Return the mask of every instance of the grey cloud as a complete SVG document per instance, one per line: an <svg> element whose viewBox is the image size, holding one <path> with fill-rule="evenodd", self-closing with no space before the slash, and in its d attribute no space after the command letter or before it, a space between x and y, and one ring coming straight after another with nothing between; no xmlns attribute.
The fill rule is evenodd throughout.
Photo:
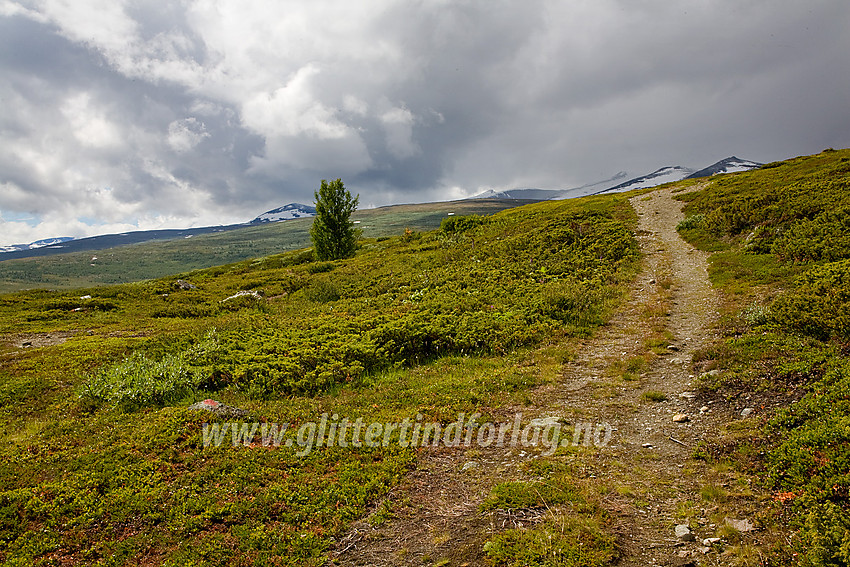
<svg viewBox="0 0 850 567"><path fill-rule="evenodd" d="M22 189L0 199L0 209L39 212L89 210L78 201L106 187L117 217L161 213L191 220L198 205L248 218L261 208L310 199L319 179L340 177L369 204L442 199L486 187L534 186L560 189L606 178L623 169L639 175L665 165L702 166L731 154L763 162L850 144L850 116L845 109L850 87L845 55L850 51L850 5L843 1L719 0L696 3L620 0L579 3L538 0L531 2L378 2L355 10L349 5L256 3L250 10L224 0L202 3L135 2L122 13L119 1L103 17L116 31L93 27L83 18L60 12L44 13L38 22L23 16L0 16L0 122L5 152L0 157L0 181ZM16 156L44 156L44 163Z"/></svg>

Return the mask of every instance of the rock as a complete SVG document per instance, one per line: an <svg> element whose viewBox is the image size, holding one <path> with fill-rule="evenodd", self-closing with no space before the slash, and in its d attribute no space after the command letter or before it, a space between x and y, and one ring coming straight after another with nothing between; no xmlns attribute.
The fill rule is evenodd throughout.
<svg viewBox="0 0 850 567"><path fill-rule="evenodd" d="M207 399L189 406L189 410L203 411L207 411L221 417L231 417L235 418L246 417L250 413L246 410L226 405L215 400Z"/></svg>
<svg viewBox="0 0 850 567"><path fill-rule="evenodd" d="M652 448L653 446L652 444L648 443L643 443L642 446L644 448Z"/></svg>
<svg viewBox="0 0 850 567"><path fill-rule="evenodd" d="M179 279L174 284L178 289L185 290L194 290L198 288L195 285L185 280Z"/></svg>
<svg viewBox="0 0 850 567"><path fill-rule="evenodd" d="M753 413L754 409L747 407L749 408L745 408L741 411L740 415L745 418L749 416Z"/></svg>
<svg viewBox="0 0 850 567"><path fill-rule="evenodd" d="M684 398L690 400L696 398L697 396L696 392L688 391L686 391L679 394L679 397Z"/></svg>
<svg viewBox="0 0 850 567"><path fill-rule="evenodd" d="M710 549L712 548L703 546L704 547L701 547L697 548L697 551L703 554L707 554L712 550Z"/></svg>
<svg viewBox="0 0 850 567"><path fill-rule="evenodd" d="M475 461L469 461L462 466L461 471L466 471L477 468L479 467L479 463Z"/></svg>
<svg viewBox="0 0 850 567"><path fill-rule="evenodd" d="M716 537L712 537L710 538L705 538L702 542L703 546L710 547L715 544L722 542L721 538Z"/></svg>
<svg viewBox="0 0 850 567"><path fill-rule="evenodd" d="M708 406L702 406L699 411L702 414L707 412L711 410L710 409Z"/></svg>
<svg viewBox="0 0 850 567"><path fill-rule="evenodd" d="M242 297L250 297L257 300L261 300L263 298L261 292L254 290L241 290L235 294L224 299L220 301L223 302L235 299Z"/></svg>
<svg viewBox="0 0 850 567"><path fill-rule="evenodd" d="M734 519L726 518L725 523L730 527L741 532L749 532L755 529L754 525L747 519Z"/></svg>
<svg viewBox="0 0 850 567"><path fill-rule="evenodd" d="M667 349L671 351L679 351L679 347L671 344L667 346Z"/></svg>
<svg viewBox="0 0 850 567"><path fill-rule="evenodd" d="M683 541L689 542L690 541L695 541L695 536L687 524L680 524L675 526L675 534L677 539Z"/></svg>
<svg viewBox="0 0 850 567"><path fill-rule="evenodd" d="M678 413L680 414L675 414L672 419L673 422L678 423L684 423L689 421L690 419L689 415L682 413Z"/></svg>
<svg viewBox="0 0 850 567"><path fill-rule="evenodd" d="M555 416L548 417L532 419L529 423L529 427L541 428L545 428L554 426L558 425L562 423L562 418Z"/></svg>

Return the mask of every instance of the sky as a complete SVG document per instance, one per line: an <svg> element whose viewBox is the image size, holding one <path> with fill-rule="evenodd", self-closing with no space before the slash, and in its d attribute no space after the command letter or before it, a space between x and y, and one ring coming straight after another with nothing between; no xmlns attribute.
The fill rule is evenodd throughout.
<svg viewBox="0 0 850 567"><path fill-rule="evenodd" d="M152 228L185 228L247 221L267 210L292 202L311 204L322 179L341 178L349 191L360 195L360 207L464 198L486 190L522 187L566 189L605 179L625 170L632 178L672 164L700 169L730 155L764 163L850 145L850 4L847 0L248 0L0 0L0 245Z"/></svg>

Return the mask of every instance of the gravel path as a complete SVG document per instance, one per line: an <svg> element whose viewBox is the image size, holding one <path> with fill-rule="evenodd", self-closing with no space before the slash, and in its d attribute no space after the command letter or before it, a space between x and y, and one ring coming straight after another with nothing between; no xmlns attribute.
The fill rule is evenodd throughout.
<svg viewBox="0 0 850 567"><path fill-rule="evenodd" d="M602 329L579 346L576 357L563 365L561 379L534 392L534 416L529 408L517 408L529 417L558 416L570 423L604 423L613 427L610 444L583 449L579 456L590 479L621 490L611 491L602 504L610 512L620 548L619 566L682 565L706 559L701 540L715 534L707 519L697 530L695 542L678 541L674 532L684 502L700 502L699 492L707 472L688 459L699 441L715 433L720 417L719 412L699 410L704 402L691 395L693 377L689 370L693 352L712 341L719 301L707 275L707 254L694 249L680 238L674 227L682 220L682 202L676 201L670 188L630 199L639 219L637 237L644 255L642 270L631 287L628 300ZM397 501L407 501L406 512L377 529L363 522L356 524L340 546L337 565L429 565L440 559L448 559L447 565L485 565L480 546L490 533L501 528L477 510L492 485L512 478L525 454L507 448L479 451L472 457L461 452L444 451L422 456L420 465L391 496ZM647 338L666 333L670 342L631 380L624 380L621 372L626 362L648 355ZM475 475L461 470L470 459L476 462ZM711 564L721 565L724 561L711 550ZM673 422L676 414L687 414L687 422ZM659 402L647 401L647 394L667 398Z"/></svg>

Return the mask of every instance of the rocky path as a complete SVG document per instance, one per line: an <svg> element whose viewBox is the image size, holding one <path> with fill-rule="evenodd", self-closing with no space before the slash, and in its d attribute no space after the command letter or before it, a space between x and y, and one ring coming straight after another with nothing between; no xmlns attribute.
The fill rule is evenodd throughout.
<svg viewBox="0 0 850 567"><path fill-rule="evenodd" d="M683 218L681 202L675 200L671 188L632 198L631 203L640 218L637 234L644 256L643 268L633 285L627 302L604 328L578 347L576 357L563 365L561 379L534 392L534 415L525 407L526 417L558 416L570 423L605 423L613 428L609 444L585 450L582 455L589 477L610 488L602 504L611 514L621 553L617 566L681 565L710 559L712 565L724 564L714 551L703 548L701 539L713 535L708 511L699 509L700 491L709 473L689 459L699 441L715 432L720 414L691 393L693 377L689 371L692 354L713 339L712 330L717 316L718 299L707 277L707 255L694 249L679 237L674 227ZM484 565L481 546L491 532L502 528L477 510L492 485L512 478L524 453L507 448L461 452L445 450L423 455L420 466L390 498L404 503L405 511L378 528L364 522L356 524L337 550L336 565ZM695 504L695 541L683 541L673 532L686 507Z"/></svg>

